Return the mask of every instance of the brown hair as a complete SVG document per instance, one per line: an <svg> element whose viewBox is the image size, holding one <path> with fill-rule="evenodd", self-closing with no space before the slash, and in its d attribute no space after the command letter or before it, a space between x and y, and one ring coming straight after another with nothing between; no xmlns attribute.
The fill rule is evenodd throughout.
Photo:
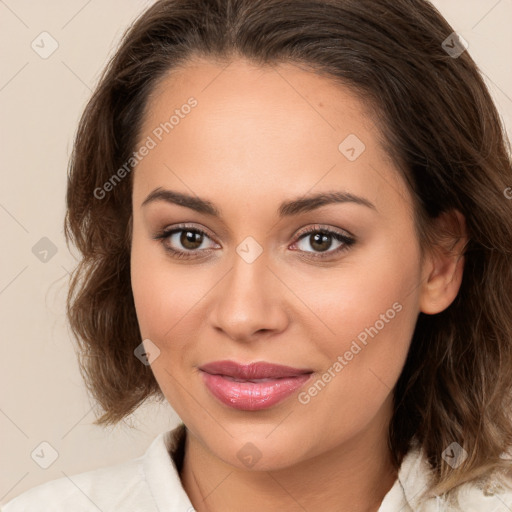
<svg viewBox="0 0 512 512"><path fill-rule="evenodd" d="M263 66L287 62L306 67L350 87L370 101L382 129L382 141L407 183L415 203L415 221L422 248L433 246L440 237L433 231L434 221L442 212L458 209L465 217L469 241L464 248L465 263L462 283L457 297L449 307L437 315L419 314L408 357L394 391L394 413L389 429L389 445L397 468L415 437L425 451L436 476L436 492L442 492L508 464L499 455L512 446L511 394L512 364L512 203L503 193L512 182L511 150L496 108L472 58L466 50L456 59L441 46L454 30L431 4L423 0L160 0L150 7L126 32L121 45L109 63L80 120L69 169L65 229L68 245L72 240L83 256L72 278L68 299L68 318L79 345L80 368L88 388L105 413L94 423L104 425L118 423L149 397L164 397L150 369L134 357L134 350L141 342L130 282L131 198L131 174L99 200L96 193L130 157L134 150L149 95L164 74L195 56L227 63L239 57ZM455 471L443 459L441 453L454 441L469 452L466 461Z"/></svg>

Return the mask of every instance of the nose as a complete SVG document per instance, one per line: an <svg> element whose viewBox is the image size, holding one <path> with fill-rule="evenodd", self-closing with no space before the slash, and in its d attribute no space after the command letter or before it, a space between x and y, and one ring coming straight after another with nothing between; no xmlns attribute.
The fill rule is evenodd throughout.
<svg viewBox="0 0 512 512"><path fill-rule="evenodd" d="M286 288L268 264L268 260L263 254L254 261L249 263L235 253L233 265L215 288L215 292L212 296L213 306L210 312L213 327L235 341L245 342L254 341L259 338L271 336L286 329L289 320L284 302L286 298Z"/></svg>

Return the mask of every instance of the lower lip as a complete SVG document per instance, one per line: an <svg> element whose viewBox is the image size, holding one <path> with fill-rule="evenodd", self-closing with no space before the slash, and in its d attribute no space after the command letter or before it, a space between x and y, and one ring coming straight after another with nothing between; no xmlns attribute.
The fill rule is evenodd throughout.
<svg viewBox="0 0 512 512"><path fill-rule="evenodd" d="M294 377L290 377L256 382L245 381L241 382L234 381L227 377L219 375L214 375L202 372L203 379L206 386L213 395L223 403L233 408L241 410L254 411L268 408L285 399L305 384L304 383L310 379L311 374L305 374Z"/></svg>

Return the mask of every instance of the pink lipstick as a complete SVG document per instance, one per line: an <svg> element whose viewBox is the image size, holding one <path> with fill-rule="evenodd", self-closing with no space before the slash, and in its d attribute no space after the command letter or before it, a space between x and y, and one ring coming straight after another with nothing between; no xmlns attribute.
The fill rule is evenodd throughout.
<svg viewBox="0 0 512 512"><path fill-rule="evenodd" d="M226 360L205 364L199 368L202 372L203 381L210 392L223 403L235 409L253 411L265 409L285 399L301 387L310 379L313 369L299 369L281 365L264 362L257 362L245 365Z"/></svg>

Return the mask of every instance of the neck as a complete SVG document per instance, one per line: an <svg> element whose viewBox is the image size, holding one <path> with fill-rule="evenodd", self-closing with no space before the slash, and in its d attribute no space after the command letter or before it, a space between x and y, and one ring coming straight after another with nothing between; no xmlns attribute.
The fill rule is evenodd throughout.
<svg viewBox="0 0 512 512"><path fill-rule="evenodd" d="M381 432L382 438L376 439L375 433L359 434L357 439L353 439L322 454L279 470L267 471L244 470L225 463L208 450L188 430L186 439L185 454L181 476L182 484L197 512L221 512L243 510L247 512L259 512L263 510L270 512L316 510L327 512L377 512L384 497L396 480L397 472L392 463L386 440L386 432Z"/></svg>

